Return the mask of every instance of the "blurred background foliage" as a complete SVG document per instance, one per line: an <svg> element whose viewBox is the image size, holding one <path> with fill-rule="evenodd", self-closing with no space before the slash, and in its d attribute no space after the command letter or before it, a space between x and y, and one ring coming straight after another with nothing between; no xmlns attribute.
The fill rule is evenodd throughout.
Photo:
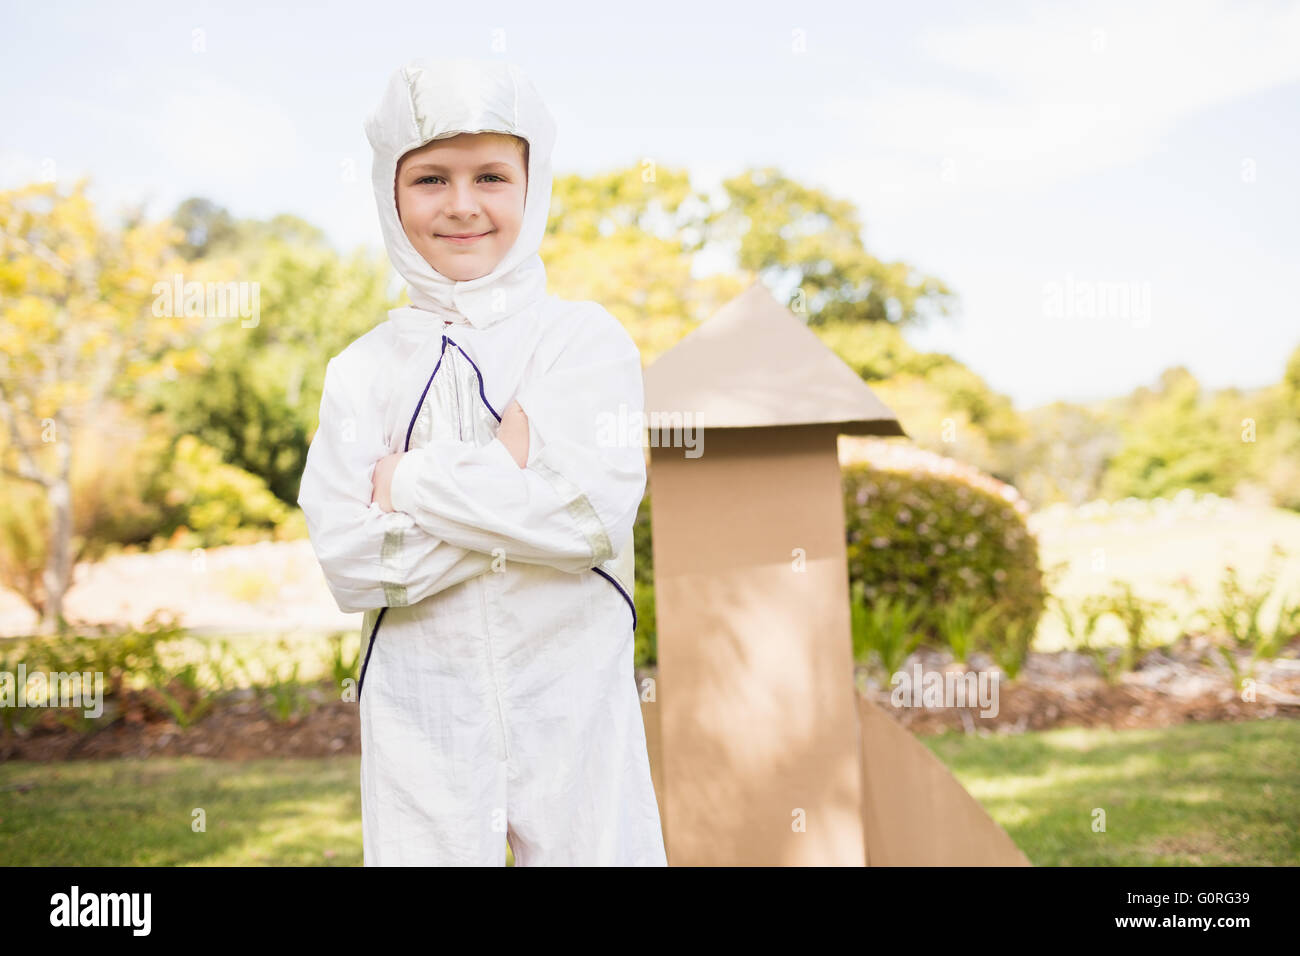
<svg viewBox="0 0 1300 956"><path fill-rule="evenodd" d="M384 253L336 250L318 228L294 216L243 220L201 196L185 200L165 222L149 223L132 211L109 223L87 200L83 181L65 192L43 183L0 194L0 347L8 422L0 423L0 581L40 608L48 602L42 575L60 508L71 517L69 561L91 559L123 547L206 546L304 535L296 503L298 483L316 422L325 362L403 303ZM916 445L972 465L1018 489L1031 505L1171 496L1180 490L1251 495L1283 509L1300 510L1300 346L1292 354L1282 381L1258 390L1206 390L1185 368L1167 368L1150 386L1088 406L1059 402L1022 412L956 358L912 349L904 334L912 326L943 320L957 304L953 289L913 264L881 261L864 246L862 220L853 205L769 168L749 170L708 195L693 190L684 170L646 164L589 176L557 176L542 255L555 296L600 301L626 326L649 364L754 280L761 279L893 408ZM1016 577L1022 616L1041 598L1026 556L1010 545L993 550L995 507L978 522L955 510L960 491L935 479L908 488L922 512L965 523L944 532L980 541L972 569L986 588L994 568ZM155 286L178 273L187 281L257 283L259 319L157 314ZM863 588L940 587L950 579L943 560L914 575L913 557L891 536L890 569L858 553ZM885 532L849 508L850 554ZM648 538L638 550L638 583L652 581ZM33 467L56 475L67 470L66 505L57 482L33 480ZM845 476L853 495L881 483ZM59 441L41 440L50 420L57 424Z"/></svg>

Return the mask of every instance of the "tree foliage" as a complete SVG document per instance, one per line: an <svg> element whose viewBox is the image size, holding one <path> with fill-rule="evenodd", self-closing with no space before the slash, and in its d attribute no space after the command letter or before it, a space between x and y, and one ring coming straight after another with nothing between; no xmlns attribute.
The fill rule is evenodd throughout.
<svg viewBox="0 0 1300 956"><path fill-rule="evenodd" d="M727 201L705 217L704 232L709 241L726 243L735 248L738 267L763 276L775 286L786 285L797 289L811 326L841 321L853 323L886 322L902 326L920 324L949 313L956 297L946 284L902 261L884 262L866 250L863 239L863 225L854 204L792 180L775 168L752 169L723 183Z"/></svg>
<svg viewBox="0 0 1300 956"><path fill-rule="evenodd" d="M186 346L197 324L182 312L158 313L154 285L176 267L176 233L169 223L146 223L133 211L119 227L102 225L87 195L85 178L61 194L54 183L39 183L0 193L0 412L4 431L3 472L7 479L38 487L51 515L48 548L30 555L30 561L43 560L44 570L35 599L44 612L43 627L48 630L62 625L62 601L80 545L73 540L71 472L75 443L94 410L111 392L177 372L187 362Z"/></svg>

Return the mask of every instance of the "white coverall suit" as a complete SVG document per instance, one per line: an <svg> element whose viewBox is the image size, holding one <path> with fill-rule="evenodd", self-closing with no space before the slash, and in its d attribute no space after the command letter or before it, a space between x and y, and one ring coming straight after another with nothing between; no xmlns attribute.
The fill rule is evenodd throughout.
<svg viewBox="0 0 1300 956"><path fill-rule="evenodd" d="M362 738L361 794L365 865L504 865L506 838L519 865L667 865L633 666L633 522L647 482L639 422L644 402L639 351L619 322L595 302L570 302L548 295L540 248L551 200L554 123L528 79L509 63L462 60L417 61L397 71L365 129L374 151L373 182L387 251L409 287L414 307L399 308L327 363L318 429L311 442L298 499L329 588L343 612L364 612L359 700ZM512 133L529 141L528 182L521 231L513 247L490 275L464 282L443 278L412 246L400 225L393 191L400 156L434 139L477 130ZM530 433L526 467L521 469L495 432L512 399L526 411ZM391 481L392 513L371 502L373 469L380 457L405 450Z"/></svg>

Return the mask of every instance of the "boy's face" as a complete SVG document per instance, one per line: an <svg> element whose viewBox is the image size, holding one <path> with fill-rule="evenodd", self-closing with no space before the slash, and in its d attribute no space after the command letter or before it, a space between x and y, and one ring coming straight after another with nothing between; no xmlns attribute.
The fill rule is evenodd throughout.
<svg viewBox="0 0 1300 956"><path fill-rule="evenodd" d="M438 273L452 280L464 281L488 275L506 255L518 236L522 222L527 182L520 145L510 136L494 133L463 133L447 139L434 141L404 155L398 164L396 190L398 216L413 247Z"/></svg>

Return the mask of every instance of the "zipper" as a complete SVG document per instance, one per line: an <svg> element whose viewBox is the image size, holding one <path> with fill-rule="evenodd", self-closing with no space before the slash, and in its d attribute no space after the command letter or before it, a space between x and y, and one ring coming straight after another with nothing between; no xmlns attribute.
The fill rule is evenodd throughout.
<svg viewBox="0 0 1300 956"><path fill-rule="evenodd" d="M485 592L486 584L481 574L474 581L479 597L482 625L486 641L489 675L495 699L498 716L499 741L506 761L510 760L510 752L507 729L495 665L495 654L493 645ZM452 376L453 389L457 413L458 437L463 441L465 437L463 409L460 391L461 375L465 367L462 355L454 354L452 360L457 373ZM451 350L460 354L459 346L449 340Z"/></svg>
<svg viewBox="0 0 1300 956"><path fill-rule="evenodd" d="M357 700L359 705L368 664L375 645L380 625L389 607L381 608L372 628L358 679ZM463 428L461 424L460 399L457 375L452 375L456 400L458 421L458 433L463 437ZM497 693L497 703L502 732L502 739L504 744L504 718L501 706L499 693ZM424 411L428 385L422 395L416 413L417 418ZM405 450L409 450L410 446L411 431L416 423L414 418L409 426L404 446ZM480 580L480 600L485 626L487 618L485 601L482 596ZM444 335L443 349L444 353L449 339ZM451 320L445 320L444 327L451 325ZM496 692L495 674L493 672L493 685ZM432 416L430 416L430 433L432 430ZM492 666L490 657L488 666ZM434 375L438 374L436 366Z"/></svg>
<svg viewBox="0 0 1300 956"><path fill-rule="evenodd" d="M498 712L500 740L506 762L510 760L510 753L503 707L501 701L500 690L496 675L490 625L488 619L484 590L485 586L482 574L475 581L479 595L482 615L484 633L486 638L489 672Z"/></svg>
<svg viewBox="0 0 1300 956"><path fill-rule="evenodd" d="M457 435L460 440L464 441L464 427L460 391L459 387L463 365L455 353L459 352L459 348L454 341L444 335L444 355L448 351L452 352L451 359L453 365L452 388L457 415Z"/></svg>
<svg viewBox="0 0 1300 956"><path fill-rule="evenodd" d="M457 413L458 431L458 436L460 440L464 441L464 426L462 412L460 390L460 375L454 376L454 388ZM458 368L463 368L458 358L456 360Z"/></svg>

